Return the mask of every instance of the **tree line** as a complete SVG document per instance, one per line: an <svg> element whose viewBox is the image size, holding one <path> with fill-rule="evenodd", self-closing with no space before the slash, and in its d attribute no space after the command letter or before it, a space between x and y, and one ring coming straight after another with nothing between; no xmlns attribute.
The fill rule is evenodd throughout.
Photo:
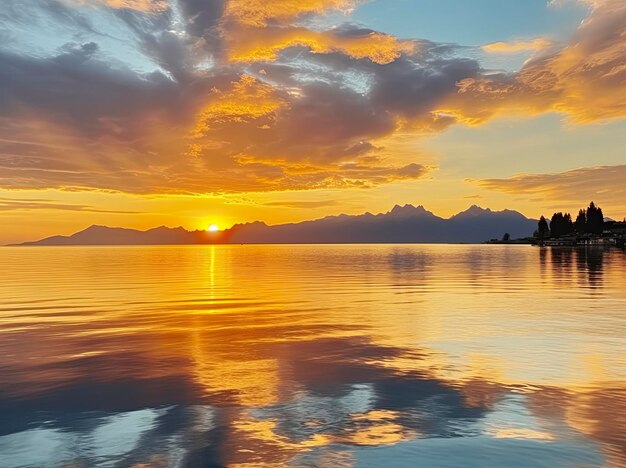
<svg viewBox="0 0 626 468"><path fill-rule="evenodd" d="M554 213L549 223L544 216L541 216L538 225L538 229L535 234L535 237L542 239L549 237L559 237L575 233L580 234L602 234L604 227L604 216L601 208L596 206L592 201L587 209L581 209L574 221L569 213L560 212Z"/></svg>

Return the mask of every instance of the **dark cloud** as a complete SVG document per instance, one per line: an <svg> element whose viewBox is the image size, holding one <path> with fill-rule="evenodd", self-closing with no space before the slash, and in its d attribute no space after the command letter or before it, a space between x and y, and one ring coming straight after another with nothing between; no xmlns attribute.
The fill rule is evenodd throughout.
<svg viewBox="0 0 626 468"><path fill-rule="evenodd" d="M376 81L371 93L373 102L379 106L396 112L402 116L411 119L434 118L429 114L437 109L444 99L456 92L457 83L464 79L478 75L480 67L476 61L468 59L450 59L441 58L420 63L409 60L399 60L393 63L388 67L378 69L376 75Z"/></svg>
<svg viewBox="0 0 626 468"><path fill-rule="evenodd" d="M369 60L357 59L341 54L311 55L310 60L330 68L329 76L332 76L332 70L353 71L359 73L363 82L367 87L366 98L371 109L420 126L429 131L437 131L455 122L454 118L442 116L436 113L450 96L457 93L458 83L481 75L481 67L476 60L457 57L450 54L451 48L446 46L439 50L433 43L424 42L419 44L415 53L409 56L405 55L388 64L378 64ZM336 80L330 78L331 83Z"/></svg>
<svg viewBox="0 0 626 468"><path fill-rule="evenodd" d="M266 156L284 154L287 150L292 158L312 160L344 160L366 153L375 147L367 140L388 135L394 131L396 123L394 116L383 109L378 109L372 105L370 98L347 88L338 88L321 81L300 85L299 96L291 102L288 108L278 116L274 126L270 129L271 137L264 142L258 142L256 146L261 155Z"/></svg>
<svg viewBox="0 0 626 468"><path fill-rule="evenodd" d="M142 75L129 69L116 66L98 56L98 44L92 42L84 44L67 44L56 56L45 58L23 56L0 49L0 112L4 115L31 111L60 125L67 125L73 130L80 130L92 136L113 135L119 138L134 138L140 130L140 116L150 113L160 113L173 119L180 115L180 96L179 91L169 79L159 72Z"/></svg>
<svg viewBox="0 0 626 468"><path fill-rule="evenodd" d="M186 21L186 29L189 34L195 37L206 37L218 35L217 29L224 12L225 0L178 0L178 5Z"/></svg>

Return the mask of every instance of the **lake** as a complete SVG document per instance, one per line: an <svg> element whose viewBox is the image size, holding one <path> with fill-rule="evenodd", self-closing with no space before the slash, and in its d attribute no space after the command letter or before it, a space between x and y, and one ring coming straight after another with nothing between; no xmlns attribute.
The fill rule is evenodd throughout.
<svg viewBox="0 0 626 468"><path fill-rule="evenodd" d="M368 245L250 246L0 248L0 466L5 467L222 467L410 467L561 467L626 466L626 253L618 250L545 248L499 245Z"/></svg>

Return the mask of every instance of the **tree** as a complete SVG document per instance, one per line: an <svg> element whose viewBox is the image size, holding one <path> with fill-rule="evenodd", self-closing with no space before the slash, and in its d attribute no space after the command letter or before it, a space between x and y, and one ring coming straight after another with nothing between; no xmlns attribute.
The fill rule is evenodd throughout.
<svg viewBox="0 0 626 468"><path fill-rule="evenodd" d="M510 241L510 235L509 233L505 233L502 238L503 243L504 242L506 242Z"/></svg>
<svg viewBox="0 0 626 468"><path fill-rule="evenodd" d="M566 230L566 233L569 234L574 232L574 227L571 215L570 213L565 213L564 218L564 226Z"/></svg>
<svg viewBox="0 0 626 468"><path fill-rule="evenodd" d="M586 232L587 216L586 212L584 209L580 209L577 217L575 222L574 223L575 231L580 234L584 234Z"/></svg>
<svg viewBox="0 0 626 468"><path fill-rule="evenodd" d="M603 214L602 209L596 206L592 200L587 210L587 215L586 232L594 234L602 234L604 227L604 218Z"/></svg>
<svg viewBox="0 0 626 468"><path fill-rule="evenodd" d="M596 225L594 226L595 230L594 232L600 234L604 231L604 217L602 209L599 207L597 207L597 212Z"/></svg>
<svg viewBox="0 0 626 468"><path fill-rule="evenodd" d="M569 234L574 231L574 226L572 222L571 215L568 213L563 214L562 212L558 212L553 214L550 224L550 228L552 237L558 237Z"/></svg>
<svg viewBox="0 0 626 468"><path fill-rule="evenodd" d="M538 223L538 240L543 241L547 236L548 238L550 234L550 230L547 222L544 216L541 216L541 217Z"/></svg>

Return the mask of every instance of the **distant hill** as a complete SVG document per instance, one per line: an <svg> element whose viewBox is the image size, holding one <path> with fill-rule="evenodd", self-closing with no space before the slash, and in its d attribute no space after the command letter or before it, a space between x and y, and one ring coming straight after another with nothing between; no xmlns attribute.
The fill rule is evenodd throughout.
<svg viewBox="0 0 626 468"><path fill-rule="evenodd" d="M396 206L390 211L383 214L341 215L297 223L270 226L261 222L240 224L221 232L211 233L204 231L188 231L180 227L176 228L159 227L145 231L101 226L92 226L70 236L55 236L33 242L27 242L19 245L142 245L248 243L274 244L287 243L478 243L494 238L501 238L504 233L509 233L512 238L531 236L538 222L527 218L518 212L509 210L495 211L474 206L448 219L440 218L421 206Z"/></svg>
<svg viewBox="0 0 626 468"><path fill-rule="evenodd" d="M18 244L23 246L42 245L58 246L69 245L155 245L211 243L206 231L188 231L181 227L175 228L170 228L163 226L144 231L123 228L92 225L86 229L69 236L53 236L37 241Z"/></svg>

